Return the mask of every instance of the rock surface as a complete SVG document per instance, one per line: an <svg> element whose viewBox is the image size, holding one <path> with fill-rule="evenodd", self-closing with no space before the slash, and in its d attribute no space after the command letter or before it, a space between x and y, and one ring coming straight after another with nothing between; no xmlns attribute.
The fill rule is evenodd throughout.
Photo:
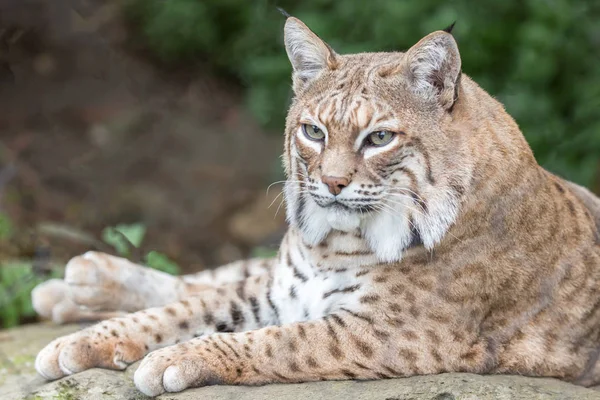
<svg viewBox="0 0 600 400"><path fill-rule="evenodd" d="M600 392L556 380L513 376L482 376L470 374L444 374L433 376L423 376L400 379L360 382L323 382L302 384L272 385L255 387L216 386L190 390L181 393L162 395L161 399L177 400L210 399L218 400L235 399L261 400L266 399L289 400L293 399L330 400L358 399L363 400L490 400L525 399L529 400L546 399L575 400L600 399ZM122 372L94 369L50 383L36 375L33 365L36 353L53 338L72 332L81 327L76 325L62 326L38 324L0 332L0 400L34 400L51 399L55 400L98 399L146 399L134 388L132 376L137 364Z"/></svg>

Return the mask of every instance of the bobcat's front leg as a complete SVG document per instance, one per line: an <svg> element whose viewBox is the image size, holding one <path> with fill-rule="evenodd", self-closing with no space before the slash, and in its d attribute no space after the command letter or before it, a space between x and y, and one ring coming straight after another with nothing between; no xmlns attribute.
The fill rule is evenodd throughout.
<svg viewBox="0 0 600 400"><path fill-rule="evenodd" d="M57 339L49 344L38 354L35 365L38 372L47 379L55 379L94 367L121 369L153 350L214 332L229 332L254 329L267 325L277 323L277 314L265 289L272 278L268 274L252 277L240 282L216 288L208 288L199 294L165 307L153 308L105 321L76 333Z"/></svg>
<svg viewBox="0 0 600 400"><path fill-rule="evenodd" d="M219 333L159 350L145 358L135 374L134 381L139 390L148 395L153 396L166 392L177 392L187 388L215 384L256 384L326 380L365 379L376 379L424 374L430 374L453 370L481 372L486 358L486 347L483 343L451 342L433 330L399 329L399 319L391 319L386 322L368 314L344 309L318 320L264 328L256 331L241 333Z"/></svg>

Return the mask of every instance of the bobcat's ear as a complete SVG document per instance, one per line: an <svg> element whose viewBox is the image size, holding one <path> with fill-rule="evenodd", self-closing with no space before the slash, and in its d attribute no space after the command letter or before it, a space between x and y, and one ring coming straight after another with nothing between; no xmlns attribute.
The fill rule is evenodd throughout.
<svg viewBox="0 0 600 400"><path fill-rule="evenodd" d="M318 76L324 69L336 69L336 56L334 51L302 22L298 19L290 16L286 21L284 29L284 40L287 54L293 68L293 87L296 92Z"/></svg>
<svg viewBox="0 0 600 400"><path fill-rule="evenodd" d="M405 53L402 71L408 79L410 87L418 94L432 100L436 99L444 109L450 110L458 97L458 88L461 71L461 61L457 43L451 34L445 31L436 31L423 38Z"/></svg>

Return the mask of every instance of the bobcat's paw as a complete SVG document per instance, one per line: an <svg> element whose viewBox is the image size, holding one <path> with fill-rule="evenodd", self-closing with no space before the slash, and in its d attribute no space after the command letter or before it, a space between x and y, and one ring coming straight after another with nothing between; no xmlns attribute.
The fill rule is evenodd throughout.
<svg viewBox="0 0 600 400"><path fill-rule="evenodd" d="M69 293L72 300L77 304L95 310L112 310L135 311L145 308L144 302L135 295L135 287L128 287L127 283L136 279L138 273L141 268L129 262L128 260L103 253L90 251L80 256L75 257L68 262L65 271L65 281L69 286ZM142 279L138 279L140 284Z"/></svg>
<svg viewBox="0 0 600 400"><path fill-rule="evenodd" d="M76 307L74 303L67 298L68 286L63 280L57 279L51 279L49 280L37 285L31 292L32 300L32 305L37 314L46 318L50 318L56 322L62 322L62 313L58 310L66 307L70 308L69 305Z"/></svg>
<svg viewBox="0 0 600 400"><path fill-rule="evenodd" d="M165 392L179 392L187 388L205 386L205 385L221 383L222 379L213 367L208 364L206 359L195 352L193 346L183 343L154 351L144 358L134 375L134 383L141 392L149 396L157 396Z"/></svg>
<svg viewBox="0 0 600 400"><path fill-rule="evenodd" d="M35 310L41 315L60 323L64 322L88 320L95 321L121 316L126 312L132 312L169 303L178 300L180 280L170 275L134 264L125 259L98 252L90 251L69 261L66 267L64 280L53 279L38 285L32 293L32 300Z"/></svg>
<svg viewBox="0 0 600 400"><path fill-rule="evenodd" d="M59 338L53 341L40 351L36 357L35 366L38 373L48 380L56 379L95 367L123 370L128 365L142 358L145 352L143 346L135 343L127 337L115 337L116 332L101 332L97 325L79 332Z"/></svg>
<svg viewBox="0 0 600 400"><path fill-rule="evenodd" d="M54 322L59 324L76 321L95 321L104 320L116 317L122 316L126 313L115 311L94 311L78 305L74 303L69 294L70 288L68 284L64 281L59 279L51 279L36 286L31 294L33 307L40 316L51 319Z"/></svg>

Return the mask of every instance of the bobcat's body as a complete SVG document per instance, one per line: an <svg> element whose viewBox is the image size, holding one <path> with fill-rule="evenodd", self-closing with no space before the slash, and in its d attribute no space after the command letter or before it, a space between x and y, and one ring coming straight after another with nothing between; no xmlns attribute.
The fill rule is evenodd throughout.
<svg viewBox="0 0 600 400"><path fill-rule="evenodd" d="M600 382L600 201L585 189L549 174L538 165L516 124L499 104L460 71L460 57L450 33L433 32L407 52L338 56L299 21L290 17L286 26L286 45L294 70L295 98L287 119L285 161L288 178L285 191L290 228L275 259L245 261L193 276L173 278L103 254L89 253L70 262L65 280L48 283L33 294L37 309L60 320L111 316L78 309L74 302L96 309L130 311L157 307L112 319L52 342L38 355L35 368L49 380L96 366L121 369L150 352L134 375L137 388L150 395L214 383L249 384L337 379L371 379L457 371L551 376L586 385ZM64 288L71 297L50 294Z"/></svg>

